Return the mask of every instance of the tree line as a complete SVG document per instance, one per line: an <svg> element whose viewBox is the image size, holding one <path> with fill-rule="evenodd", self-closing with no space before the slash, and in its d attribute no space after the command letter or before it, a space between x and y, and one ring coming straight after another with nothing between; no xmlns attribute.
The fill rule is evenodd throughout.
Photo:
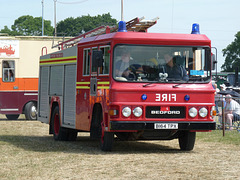
<svg viewBox="0 0 240 180"><path fill-rule="evenodd" d="M77 36L83 33L102 25L115 25L117 24L117 20L111 17L110 13L106 13L108 14L104 14L96 16L90 16L90 15L78 17L76 18L70 17L57 23L57 33L60 34L67 36ZM0 33L6 33L11 36L41 36L42 34L42 17L35 17L28 15L24 15L15 20L13 25L12 25L10 30L6 25L3 29L1 29ZM51 22L50 20L44 20L44 35L49 36L53 36L54 32L54 28L52 27Z"/></svg>
<svg viewBox="0 0 240 180"><path fill-rule="evenodd" d="M77 36L83 33L91 30L99 26L104 25L117 25L117 20L111 17L110 13L106 13L108 14L104 14L96 16L90 16L90 15L78 17L76 18L70 17L57 23L57 33L66 36ZM6 33L11 36L42 36L42 17L33 17L29 15L25 15L18 18L14 22L10 29L6 26L0 30L0 33ZM223 56L225 57L225 61L221 68L223 72L231 72L235 71L235 67L240 67L240 31L236 33L234 41L230 43L227 47L222 50ZM54 32L54 28L51 25L51 20L44 20L44 35L49 36L53 36Z"/></svg>

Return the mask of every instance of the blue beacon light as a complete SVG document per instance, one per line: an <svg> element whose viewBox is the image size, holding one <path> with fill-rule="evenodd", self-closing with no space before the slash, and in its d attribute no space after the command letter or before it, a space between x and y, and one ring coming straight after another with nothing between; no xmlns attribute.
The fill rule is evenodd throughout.
<svg viewBox="0 0 240 180"><path fill-rule="evenodd" d="M185 101L189 101L190 100L190 96L189 95L185 95L184 98Z"/></svg>
<svg viewBox="0 0 240 180"><path fill-rule="evenodd" d="M127 32L126 26L126 22L124 21L120 21L119 23L118 32Z"/></svg>
<svg viewBox="0 0 240 180"><path fill-rule="evenodd" d="M192 30L191 34L200 34L199 24L195 23L192 25Z"/></svg>
<svg viewBox="0 0 240 180"><path fill-rule="evenodd" d="M146 100L147 98L147 96L148 95L144 94L141 96L142 100Z"/></svg>

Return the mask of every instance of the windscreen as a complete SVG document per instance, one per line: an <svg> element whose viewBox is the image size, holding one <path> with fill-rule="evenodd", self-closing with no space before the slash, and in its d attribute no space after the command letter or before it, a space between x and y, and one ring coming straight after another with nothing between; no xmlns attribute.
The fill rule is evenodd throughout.
<svg viewBox="0 0 240 180"><path fill-rule="evenodd" d="M118 45L114 47L113 68L113 76L115 80L119 81L138 82L136 81L147 82L159 82L168 83L179 82L186 83L194 81L195 82L209 82L211 74L211 55L209 47L183 47L157 46L135 45Z"/></svg>

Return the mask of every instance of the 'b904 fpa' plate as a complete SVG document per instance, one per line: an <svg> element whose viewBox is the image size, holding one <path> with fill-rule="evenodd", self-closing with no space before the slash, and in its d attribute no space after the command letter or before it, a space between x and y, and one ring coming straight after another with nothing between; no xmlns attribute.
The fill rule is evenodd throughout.
<svg viewBox="0 0 240 180"><path fill-rule="evenodd" d="M154 129L178 129L178 123L155 123L154 125Z"/></svg>

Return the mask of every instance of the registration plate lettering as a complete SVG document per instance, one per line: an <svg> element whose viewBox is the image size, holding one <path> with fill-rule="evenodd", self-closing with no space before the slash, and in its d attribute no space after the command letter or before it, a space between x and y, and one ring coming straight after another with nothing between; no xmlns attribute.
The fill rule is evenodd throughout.
<svg viewBox="0 0 240 180"><path fill-rule="evenodd" d="M178 129L178 123L155 123L154 125L154 129Z"/></svg>

